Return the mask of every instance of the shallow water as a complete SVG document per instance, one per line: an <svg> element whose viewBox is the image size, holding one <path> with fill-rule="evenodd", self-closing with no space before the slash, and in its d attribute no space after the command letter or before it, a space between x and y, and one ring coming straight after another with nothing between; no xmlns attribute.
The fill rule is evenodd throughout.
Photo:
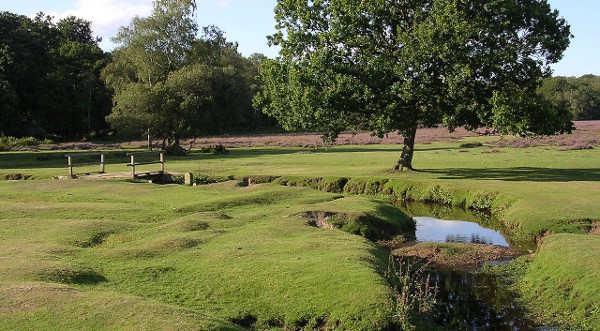
<svg viewBox="0 0 600 331"><path fill-rule="evenodd" d="M449 330L509 330L513 331L534 330L555 330L557 328L537 325L528 318L526 310L517 302L518 295L512 290L508 280L496 276L480 274L476 272L453 270L430 270L426 272L438 288L436 309L432 317L436 323ZM486 244L503 246L525 251L531 248L530 243L513 243L498 228L498 224L488 215L446 207L438 208L434 206L418 204L400 206L408 215L412 215L416 222L416 241L421 242L449 242ZM465 219L469 221L446 220L441 218ZM500 264L507 263L504 259Z"/></svg>
<svg viewBox="0 0 600 331"><path fill-rule="evenodd" d="M527 318L525 309L515 301L516 294L511 290L507 281L494 276L465 272L445 270L446 271L430 271L433 281L438 285L437 306L433 318L437 324L442 325L450 330L512 330L516 331L533 330L543 331L556 329L552 327L536 325L533 321Z"/></svg>
<svg viewBox="0 0 600 331"><path fill-rule="evenodd" d="M417 226L417 232L415 236L425 238L416 240L422 242L426 241L443 242L477 242L510 247L515 250L525 252L535 250L536 246L535 242L531 241L518 241L510 237L509 234L498 219L491 215L485 213L447 206L414 202L397 204L404 213L416 219L420 219L422 226ZM467 222L465 223L453 223L455 222ZM458 230L453 233L452 230Z"/></svg>
<svg viewBox="0 0 600 331"><path fill-rule="evenodd" d="M419 242L443 242L466 243L488 244L509 247L509 243L499 231L486 228L476 223L463 221L447 220L442 220L430 217L413 217L416 222L416 240Z"/></svg>

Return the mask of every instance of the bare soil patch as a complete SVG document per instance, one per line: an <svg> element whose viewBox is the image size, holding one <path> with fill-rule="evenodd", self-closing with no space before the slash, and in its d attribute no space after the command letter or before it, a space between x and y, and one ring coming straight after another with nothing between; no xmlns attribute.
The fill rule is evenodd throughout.
<svg viewBox="0 0 600 331"><path fill-rule="evenodd" d="M299 215L302 217L305 218L310 218L310 221L307 222L308 225L320 228L327 229L335 229L336 227L329 222L332 217L347 217L346 215L342 215L337 213L327 212L310 212Z"/></svg>
<svg viewBox="0 0 600 331"><path fill-rule="evenodd" d="M392 255L404 258L415 258L423 261L438 268L445 268L457 270L468 269L476 267L487 261L495 261L515 258L522 254L507 247L478 244L448 243L441 244L433 243L420 243L414 245L397 248L392 251Z"/></svg>
<svg viewBox="0 0 600 331"><path fill-rule="evenodd" d="M591 228L589 232L589 234L594 235L600 235L600 221L595 221L594 223L593 221Z"/></svg>

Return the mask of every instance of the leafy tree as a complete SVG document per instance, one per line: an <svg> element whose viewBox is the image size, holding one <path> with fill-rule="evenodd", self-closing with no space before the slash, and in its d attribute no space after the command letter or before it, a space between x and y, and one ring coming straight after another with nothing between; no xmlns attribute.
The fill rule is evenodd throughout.
<svg viewBox="0 0 600 331"><path fill-rule="evenodd" d="M45 87L47 83L47 77L53 67L53 59L50 53L52 48L56 43L56 34L50 27L50 19L40 14L34 20L27 17L7 12L0 12L0 47L2 51L1 71L4 81L1 100L11 100L6 106L2 104L3 109L0 130L9 135L35 135L39 136L45 133L43 116L44 108L39 97L46 94Z"/></svg>
<svg viewBox="0 0 600 331"><path fill-rule="evenodd" d="M194 0L156 0L153 4L152 14L145 18L135 17L129 25L121 28L114 41L122 45L115 51L112 63L105 68L103 75L105 82L115 91L113 112L107 118L112 127L120 130L137 131L142 130L147 132L149 146L151 134L169 142L169 148L179 149L180 124L184 120L177 116L180 112L173 112L173 95L166 83L169 75L183 67L195 41L198 28L194 18L196 5Z"/></svg>
<svg viewBox="0 0 600 331"><path fill-rule="evenodd" d="M600 120L600 76L586 75L578 78L570 77L553 77L545 79L538 91L540 95L558 107L565 109L572 113L575 119L580 120Z"/></svg>
<svg viewBox="0 0 600 331"><path fill-rule="evenodd" d="M46 122L51 124L55 132L63 135L72 137L83 133L102 132L106 126L105 118L110 110L111 104L111 97L100 78L101 69L108 63L108 57L100 48L98 44L101 40L94 37L91 28L91 22L71 16L59 21L56 26L59 37L58 45L52 52L55 58L55 68L50 77L57 82L58 91L53 95L64 95L65 101L56 104L56 107L47 107L46 114Z"/></svg>
<svg viewBox="0 0 600 331"><path fill-rule="evenodd" d="M197 36L199 30L194 20L195 2L190 0L180 0L174 1L156 0L151 16L144 18L134 18L130 25L121 29L115 40L122 45L113 53L113 62L103 70L104 81L115 91L113 111L107 118L112 127L122 132L147 133L149 149L152 136L161 140L168 151L181 151L180 142L181 138L220 132L242 126L251 121L252 105L252 92L251 79L257 80L251 73L253 64L238 53L236 43L228 42L223 31L213 26L204 27L201 35Z"/></svg>
<svg viewBox="0 0 600 331"><path fill-rule="evenodd" d="M105 64L107 56L98 46L98 40L93 37L89 22L73 17L69 17L54 24L52 18L41 13L33 19L7 12L0 12L0 100L3 112L0 121L0 130L9 135L22 136L26 135L41 136L49 134L76 137L95 131L102 131L106 126L104 117L110 108L110 96L99 79L100 68ZM93 124L91 114L97 114Z"/></svg>
<svg viewBox="0 0 600 331"><path fill-rule="evenodd" d="M264 89L255 99L255 104L262 107L266 113L277 118L286 129L296 128L326 130L325 138L334 139L339 132L348 128L372 130L379 137L391 132L398 132L405 137L402 154L395 169L412 169L415 134L419 125L430 127L442 123L450 130L463 126L469 129L485 126L494 127L504 133L531 134L548 134L571 129L570 115L540 98L535 92L542 78L550 75L549 65L559 60L569 43L569 25L543 0L376 0L368 1L316 0L310 1L278 0L275 15L278 33L270 37L270 43L282 46L278 59L266 61L261 70Z"/></svg>

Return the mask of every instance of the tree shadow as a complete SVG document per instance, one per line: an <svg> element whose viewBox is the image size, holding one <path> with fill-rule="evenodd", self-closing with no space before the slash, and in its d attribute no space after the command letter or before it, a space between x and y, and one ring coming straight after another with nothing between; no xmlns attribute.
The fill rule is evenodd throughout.
<svg viewBox="0 0 600 331"><path fill-rule="evenodd" d="M442 169L419 169L420 172L436 174L440 175L439 179L463 179L486 180L517 181L552 182L589 181L600 181L600 168L594 169L564 169L533 167L517 167L513 168L495 168L473 169L458 168Z"/></svg>

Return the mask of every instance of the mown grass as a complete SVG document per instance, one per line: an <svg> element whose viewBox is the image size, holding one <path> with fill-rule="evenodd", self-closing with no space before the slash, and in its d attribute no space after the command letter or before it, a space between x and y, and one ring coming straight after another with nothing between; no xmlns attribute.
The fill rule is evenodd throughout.
<svg viewBox="0 0 600 331"><path fill-rule="evenodd" d="M531 305L535 310L580 317L580 324L598 328L594 305L577 303L600 301L597 291L600 287L599 268L588 268L600 261L600 243L595 236L585 235L585 229L600 218L600 167L600 148L581 150L566 150L559 146L540 146L524 148L502 147L496 144L497 137L470 137L460 141L417 145L414 165L420 172L394 173L389 171L399 155L399 147L390 145L338 146L327 148L232 148L227 155L194 154L184 157L167 157L167 171L189 172L210 177L241 179L245 176L283 177L277 183L293 186L300 185L346 194L356 193L434 202L486 209L495 213L514 240L528 240L554 233L572 233L568 235L552 236L541 242L541 249L526 277L528 299L543 298L544 304ZM12 219L14 227L3 227L3 235L22 236L33 232L45 235L26 246L31 250L59 237L65 241L50 243L64 248L65 242L79 261L100 261L103 266L116 258L115 269L105 267L98 273L107 279L92 286L133 296L148 296L161 303L202 311L208 308L217 318L237 316L243 320L248 306L260 323L278 325L303 320L301 313L288 314L284 305L266 306L267 298L256 293L226 286L212 295L180 296L147 284L139 289L132 280L137 277L149 284L143 268L158 266L144 263L167 256L169 249L177 251L178 270L191 261L187 254L191 251L208 249L214 253L223 249L220 245L212 247L215 241L236 247L220 255L218 260L201 260L203 264L217 265L216 270L236 270L226 276L240 279L261 289L273 285L277 293L305 294L306 290L289 288L289 283L299 277L307 284L313 281L293 272L283 281L266 284L259 280L269 276L262 269L246 274L244 270L255 270L257 264L270 264L304 252L300 247L324 247L337 259L343 259L344 255L326 244L309 240L312 236L299 235L297 231L316 231L324 242L344 243L360 240L359 248L344 248L351 254L366 254L343 266L345 273L359 265L367 269L377 264L373 247L354 236L307 227L301 218L279 216L296 215L301 211L323 211L304 207L322 203L329 204L333 211L340 212L336 194L330 194L323 200L320 192L292 194L297 188L271 187L267 190L195 188L201 198L181 193L184 188L161 187L121 183L88 184L81 181L2 182L1 219ZM0 153L0 177L12 174L23 174L37 179L66 174L63 152ZM234 244L249 242L285 241L297 248L266 259L267 253L251 245L256 260L248 260ZM127 172L127 159L122 151L114 151L107 159L109 172ZM320 314L327 314L330 321L342 315L333 308L339 302L324 304L310 313L313 324L318 322ZM152 276L167 283L180 278L178 272L151 271ZM30 277L26 267L16 262L13 273L27 281L40 281L39 277ZM331 267L325 264L318 266L311 260L296 271L314 265L313 270L332 272ZM120 267L131 265L135 269L119 279ZM108 231L95 237L88 224ZM565 275L566 281L549 277L553 270ZM382 284L378 275L360 284ZM461 148L459 144L469 144L481 142L481 147ZM237 292L257 300L234 299ZM272 272L285 270L294 264L290 261ZM365 213L373 210L374 205L364 204ZM581 278L589 290L582 290L578 284ZM345 277L340 273L323 284ZM81 270L97 269L84 263ZM87 233L83 237L65 229ZM13 233L15 227L26 229L21 233ZM97 167L85 167L81 171L94 171ZM136 189L127 190L108 188L114 186ZM183 229L204 228L196 232ZM27 218L41 221L26 223ZM157 223L166 226L157 231ZM52 262L44 259L39 266ZM192 283L201 288L206 283ZM356 287L349 287L348 292L356 291ZM305 303L297 303L299 307L309 306Z"/></svg>
<svg viewBox="0 0 600 331"><path fill-rule="evenodd" d="M391 324L390 292L383 275L387 267L386 252L363 237L338 230L327 230L311 227L300 215L318 208L327 211L350 210L355 217L366 215L387 223L408 222L401 213L383 203L360 198L344 199L339 195L302 188L289 188L270 184L241 188L234 182L195 187L114 182L38 180L0 182L1 207L0 222L0 324L9 329L54 329L125 330L152 329L227 330L242 327L294 329L310 326L349 329L379 330Z"/></svg>
<svg viewBox="0 0 600 331"><path fill-rule="evenodd" d="M600 272L600 260L599 256L600 236L587 236L568 234L556 234L543 239L543 244L522 280L518 283L525 295L524 298L529 302L529 306L541 321L548 320L558 320L566 328L590 330L600 330Z"/></svg>

